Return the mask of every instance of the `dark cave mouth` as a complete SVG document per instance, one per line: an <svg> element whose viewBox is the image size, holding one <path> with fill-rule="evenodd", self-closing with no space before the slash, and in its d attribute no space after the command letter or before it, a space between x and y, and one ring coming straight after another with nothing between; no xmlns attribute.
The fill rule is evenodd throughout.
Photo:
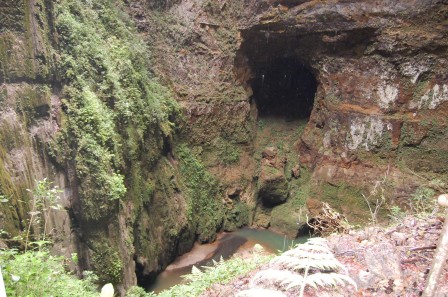
<svg viewBox="0 0 448 297"><path fill-rule="evenodd" d="M254 76L250 82L253 92L253 98L257 107L259 118L269 117L283 119L287 121L302 120L307 120L311 114L317 89L317 82L315 77L308 67L292 56L288 58L278 58L274 59L269 63L253 69Z"/></svg>

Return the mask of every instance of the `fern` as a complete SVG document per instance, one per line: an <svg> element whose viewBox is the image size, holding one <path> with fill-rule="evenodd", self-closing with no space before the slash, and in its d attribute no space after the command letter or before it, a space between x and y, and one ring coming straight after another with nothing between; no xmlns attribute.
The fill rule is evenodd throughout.
<svg viewBox="0 0 448 297"><path fill-rule="evenodd" d="M340 270L346 271L344 266L336 259L327 244L325 239L319 238L314 238L308 240L305 244L299 245L295 248L282 254L274 259L270 263L272 268L258 272L252 279L250 283L250 287L255 288L259 287L268 288L282 288L286 290L290 290L296 288L300 288L300 296L302 296L306 285L315 289L319 287L334 287L350 285L356 288L356 284L349 276L337 272ZM251 295L240 295L243 296L253 296Z"/></svg>

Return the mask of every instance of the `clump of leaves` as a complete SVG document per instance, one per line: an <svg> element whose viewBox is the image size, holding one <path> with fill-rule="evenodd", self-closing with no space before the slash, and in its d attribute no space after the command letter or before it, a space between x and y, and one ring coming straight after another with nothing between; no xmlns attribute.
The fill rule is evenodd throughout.
<svg viewBox="0 0 448 297"><path fill-rule="evenodd" d="M263 270L257 273L251 280L250 287L255 288L259 287L267 289L271 287L276 288L280 287L286 290L300 288L300 296L303 296L306 286L316 289L319 287L336 287L350 285L356 287L356 283L346 274L339 273L340 270L345 270L345 268L335 257L329 248L324 238L313 238L308 240L305 244L300 244L295 248L282 254L271 261L271 269Z"/></svg>
<svg viewBox="0 0 448 297"><path fill-rule="evenodd" d="M98 296L94 282L97 278L90 273L86 274L83 280L81 280L67 272L64 266L64 261L63 257L55 257L50 255L47 250L35 251L29 251L22 253L14 249L8 250L0 250L0 260L6 291L8 297L23 296L35 297L48 296L56 296L63 297L76 296L83 297Z"/></svg>
<svg viewBox="0 0 448 297"><path fill-rule="evenodd" d="M434 199L435 193L433 189L426 187L419 187L411 197L410 204L412 211L415 215L420 215L429 214L433 212L437 207L436 199Z"/></svg>

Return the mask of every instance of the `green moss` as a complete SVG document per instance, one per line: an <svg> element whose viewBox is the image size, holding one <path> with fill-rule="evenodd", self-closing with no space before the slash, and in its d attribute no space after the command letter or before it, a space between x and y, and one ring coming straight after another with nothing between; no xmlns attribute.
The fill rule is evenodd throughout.
<svg viewBox="0 0 448 297"><path fill-rule="evenodd" d="M10 54L9 54L12 48L12 43L13 37L12 33L6 33L2 35L0 35L0 81L6 80L8 78L9 74L9 66Z"/></svg>
<svg viewBox="0 0 448 297"><path fill-rule="evenodd" d="M238 162L240 158L240 152L239 147L226 141L221 139L217 145L217 154L219 159L222 164L227 165L234 164Z"/></svg>
<svg viewBox="0 0 448 297"><path fill-rule="evenodd" d="M92 260L92 268L96 271L101 272L100 276L100 280L102 283L106 283L110 282L114 284L120 283L122 274L123 265L118 253L112 247L105 245L98 245L93 253Z"/></svg>
<svg viewBox="0 0 448 297"><path fill-rule="evenodd" d="M234 201L234 202L231 208L226 210L225 219L223 229L226 231L234 231L238 228L240 228L249 224L249 208L247 204L239 201Z"/></svg>
<svg viewBox="0 0 448 297"><path fill-rule="evenodd" d="M26 186L21 183L14 183L9 173L4 166L6 163L2 152L0 154L0 194L3 198L1 199L7 199L7 202L0 202L0 210L2 214L2 218L0 218L0 229L1 229L9 233L11 237L16 236L18 231L24 228L24 221L27 215L26 213L27 209L24 201L28 201L29 197L29 193L25 190ZM4 149L0 147L1 151Z"/></svg>
<svg viewBox="0 0 448 297"><path fill-rule="evenodd" d="M5 105L5 104L7 97L7 89L5 88L1 88L0 86L0 110L2 110Z"/></svg>
<svg viewBox="0 0 448 297"><path fill-rule="evenodd" d="M311 179L311 172L305 168L301 168L301 174L299 179L292 179L290 182L290 196L286 202L273 208L271 214L271 227L286 234L291 237L296 237L299 225L306 222L306 201L310 198L310 194L312 186Z"/></svg>
<svg viewBox="0 0 448 297"><path fill-rule="evenodd" d="M100 220L111 216L117 209L118 204L112 201L124 198L127 191L123 174L129 171L133 162L143 161L146 167L154 164L163 145L163 138L169 138L174 124L170 121L178 112L178 107L172 99L169 91L149 76L146 56L147 48L137 36L134 26L122 11L118 2L105 0L84 3L76 0L67 0L55 5L57 13L56 26L60 36L61 58L59 66L61 76L66 82L63 92L67 119L62 132L53 146L62 156L58 158L75 166L77 177L80 181L80 196L84 220Z"/></svg>
<svg viewBox="0 0 448 297"><path fill-rule="evenodd" d="M399 149L398 154L398 161L401 166L407 167L416 172L439 174L448 174L448 168L444 165L448 163L448 151L445 146L446 140L448 137L448 131L445 125L435 121L423 121L414 127L408 127L408 125L403 125L403 129L405 129L405 134L402 138L402 145ZM414 146L407 146L410 144Z"/></svg>
<svg viewBox="0 0 448 297"><path fill-rule="evenodd" d="M341 182L335 184L324 183L313 187L311 195L319 198L319 200L329 203L329 205L346 216L351 224L364 224L370 216L368 205L363 198L364 189L359 187Z"/></svg>
<svg viewBox="0 0 448 297"><path fill-rule="evenodd" d="M43 117L47 118L51 115L49 114L51 103L51 94L50 87L45 85L41 85L35 86L25 85L17 94L17 98L19 99L16 104L16 109L23 119L28 127L38 119Z"/></svg>
<svg viewBox="0 0 448 297"><path fill-rule="evenodd" d="M2 19L0 26L0 32L15 31L23 31L23 26L25 15L24 10L25 12L26 1L22 0L3 0L1 4L2 8L0 11L0 19Z"/></svg>
<svg viewBox="0 0 448 297"><path fill-rule="evenodd" d="M180 166L182 177L187 188L188 202L188 207L187 212L189 220L196 226L196 232L200 241L205 242L214 240L216 233L220 228L222 224L224 216L223 207L219 197L221 195L218 182L206 169L198 157L194 155L188 147L184 145L180 145L176 150L176 154L180 161Z"/></svg>

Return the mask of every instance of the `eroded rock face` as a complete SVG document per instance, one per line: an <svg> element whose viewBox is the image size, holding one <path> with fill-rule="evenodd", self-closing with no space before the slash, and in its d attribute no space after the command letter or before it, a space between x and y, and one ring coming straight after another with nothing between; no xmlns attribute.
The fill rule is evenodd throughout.
<svg viewBox="0 0 448 297"><path fill-rule="evenodd" d="M267 147L262 153L261 172L260 177L258 182L259 186L258 193L258 197L264 205L271 207L285 202L289 195L287 178L285 177L284 160L281 160L277 154L277 149L273 147Z"/></svg>
<svg viewBox="0 0 448 297"><path fill-rule="evenodd" d="M253 204L260 203L254 190L257 186L263 188L263 179L254 182L249 172L265 171L255 152L260 149L257 145L257 98L253 88L262 88L266 65L280 59L297 60L314 75L317 82L317 90L311 115L304 131L296 138L297 146L293 149L299 156L301 173L311 172L311 188L307 193L293 192L290 199L304 206L298 199L305 197L326 201L356 221L363 221L368 210L361 194L369 192L379 180L388 180L383 185L391 201L404 203L422 182L410 171L440 179L446 178L448 161L447 132L448 97L447 50L447 5L442 1L335 1L329 4L318 1L231 1L215 2L192 0L181 2L157 13L146 10L147 15L159 16L159 20L140 24L141 31L157 41L153 46L157 72L173 85L184 108L188 120L187 129L191 145L203 148L204 161L223 183L224 187L234 187L236 183L244 189L244 201ZM245 163L221 164L215 162L216 139L238 147ZM241 172L238 180L227 172ZM287 177L286 181L290 187L297 183ZM196 113L201 105L201 116ZM298 213L301 206L294 206Z"/></svg>
<svg viewBox="0 0 448 297"><path fill-rule="evenodd" d="M34 189L37 182L46 178L62 191L58 204L68 208L73 188L67 180L67 173L53 163L47 151L49 143L60 128L61 101L59 91L52 83L55 72L54 58L51 54L53 38L53 29L51 21L52 5L43 1L18 1L4 0L0 4L0 78L0 194L6 202L0 203L0 228L12 237L24 230L28 217L30 193L25 189ZM74 243L76 239L71 235L69 215L65 210L54 211L54 220L50 221L49 235L56 239L53 250L68 257L75 251Z"/></svg>

